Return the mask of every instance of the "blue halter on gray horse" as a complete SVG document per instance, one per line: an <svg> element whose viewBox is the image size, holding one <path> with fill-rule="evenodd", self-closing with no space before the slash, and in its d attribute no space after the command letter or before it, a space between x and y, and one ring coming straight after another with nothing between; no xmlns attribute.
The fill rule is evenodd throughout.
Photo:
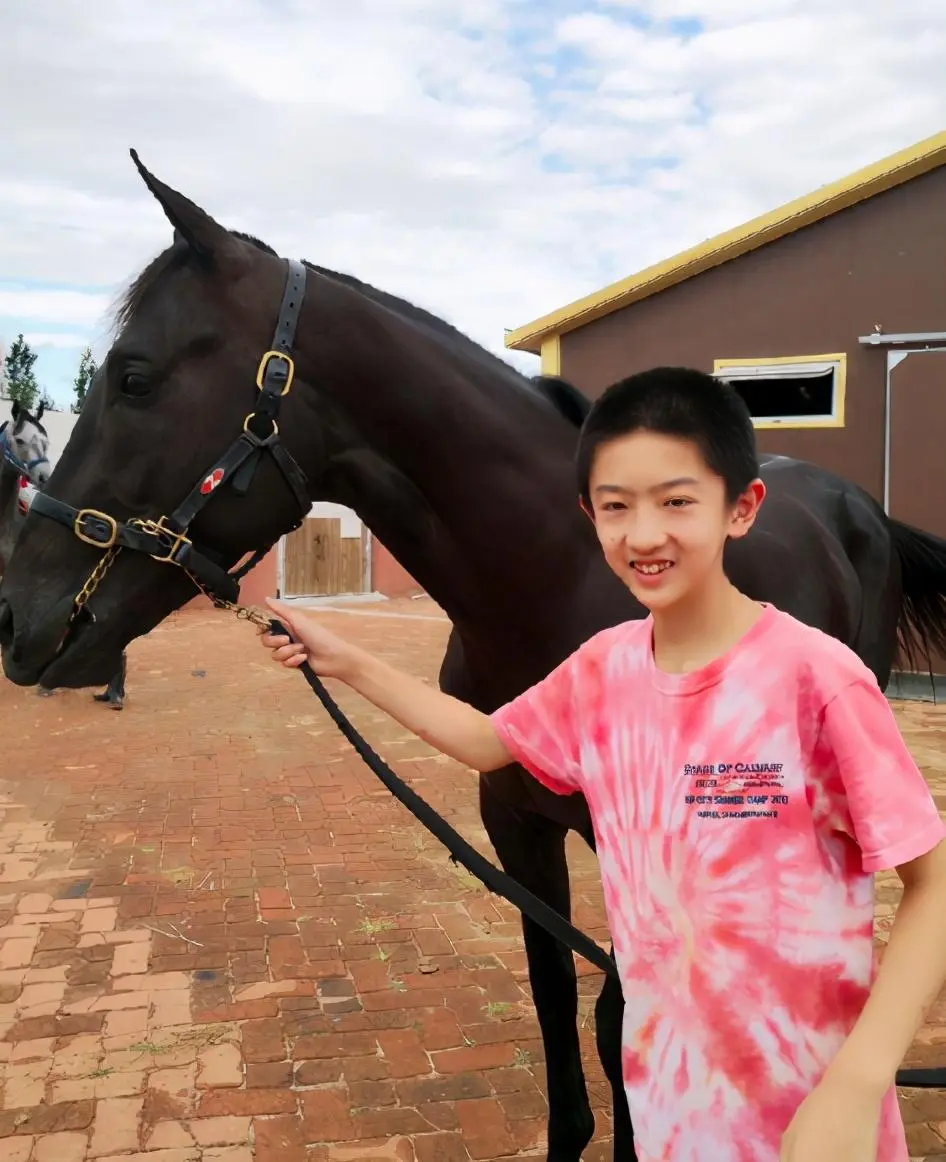
<svg viewBox="0 0 946 1162"><path fill-rule="evenodd" d="M0 424L0 575L4 572L12 552L14 543L35 490L44 487L52 472L48 457L49 436L41 421L45 410L43 403L35 415L16 401L12 402L10 419Z"/></svg>

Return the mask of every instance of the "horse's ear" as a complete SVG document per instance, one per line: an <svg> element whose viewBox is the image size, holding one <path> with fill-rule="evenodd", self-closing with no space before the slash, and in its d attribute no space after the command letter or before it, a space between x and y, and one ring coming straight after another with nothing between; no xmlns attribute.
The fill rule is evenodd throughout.
<svg viewBox="0 0 946 1162"><path fill-rule="evenodd" d="M160 204L166 216L174 228L175 238L182 238L192 250L204 260L219 259L237 252L238 244L233 235L193 202L152 175L140 160L136 150L131 148L130 155L146 186Z"/></svg>
<svg viewBox="0 0 946 1162"><path fill-rule="evenodd" d="M42 417L45 411L45 401L41 401L38 412L37 412L35 417L38 422Z"/></svg>
<svg viewBox="0 0 946 1162"><path fill-rule="evenodd" d="M18 420L21 410L21 406L17 400L13 400L11 404L11 417L14 422Z"/></svg>

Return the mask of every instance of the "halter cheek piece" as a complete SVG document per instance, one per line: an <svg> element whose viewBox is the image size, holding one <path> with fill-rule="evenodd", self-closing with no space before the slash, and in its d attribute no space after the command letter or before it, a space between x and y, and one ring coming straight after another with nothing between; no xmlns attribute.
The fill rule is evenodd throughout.
<svg viewBox="0 0 946 1162"><path fill-rule="evenodd" d="M270 454L294 494L301 515L292 527L299 527L310 509L306 477L279 437L277 418L282 398L291 390L295 371L291 354L305 292L306 268L298 261L289 259L285 288L271 349L262 356L255 379L259 393L255 409L244 420L242 432L170 516L130 518L121 522L105 512L89 508L77 509L41 491L33 499L31 512L51 519L70 529L79 540L105 552L75 600L74 614L86 604L120 549L129 549L149 555L160 563L172 564L184 569L200 590L221 606L237 602L242 578L268 553L275 541L256 551L238 570L228 572L218 553L196 546L188 533L192 522L222 484L229 482L236 494L246 495L263 453Z"/></svg>

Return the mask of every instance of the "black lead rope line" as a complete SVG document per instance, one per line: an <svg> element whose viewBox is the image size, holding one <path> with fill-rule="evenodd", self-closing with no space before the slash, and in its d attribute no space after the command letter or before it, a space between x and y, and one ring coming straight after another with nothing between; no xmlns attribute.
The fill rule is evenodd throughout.
<svg viewBox="0 0 946 1162"><path fill-rule="evenodd" d="M392 770L351 725L308 662L304 662L299 668L313 691L339 730L351 744L368 767L400 803L405 806L426 829L446 847L453 862L461 864L495 894L505 899L564 945L584 958L608 975L619 980L615 962L599 945L517 881L488 861ZM292 636L280 621L272 620L270 630L273 635Z"/></svg>
<svg viewBox="0 0 946 1162"><path fill-rule="evenodd" d="M461 864L495 894L505 899L561 943L596 966L608 976L620 981L615 962L599 945L514 879L489 862L457 832L422 798L397 776L350 723L306 660L299 668L309 685L339 730L374 774L401 804L405 806L425 828L446 847L453 862ZM896 1075L896 1086L921 1089L946 1089L946 1068L900 1069ZM295 640L283 624L274 618L270 623L270 633Z"/></svg>

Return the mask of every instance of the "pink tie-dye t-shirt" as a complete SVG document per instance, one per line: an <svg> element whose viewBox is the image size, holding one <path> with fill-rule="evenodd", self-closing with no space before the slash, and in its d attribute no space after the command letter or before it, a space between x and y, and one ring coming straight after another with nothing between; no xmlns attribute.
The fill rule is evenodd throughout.
<svg viewBox="0 0 946 1162"><path fill-rule="evenodd" d="M548 788L560 793L584 792L593 820L610 928L626 1003L622 1069L641 1162L777 1162L781 1137L801 1101L813 1089L858 1017L873 979L873 873L927 854L946 833L928 789L899 734L891 709L872 674L846 646L767 605L756 623L728 653L697 671L672 675L656 668L652 650L652 619L618 625L588 640L550 676L495 713L491 721L510 753ZM908 1156L894 1088L884 1099L878 1162L907 1162Z"/></svg>

